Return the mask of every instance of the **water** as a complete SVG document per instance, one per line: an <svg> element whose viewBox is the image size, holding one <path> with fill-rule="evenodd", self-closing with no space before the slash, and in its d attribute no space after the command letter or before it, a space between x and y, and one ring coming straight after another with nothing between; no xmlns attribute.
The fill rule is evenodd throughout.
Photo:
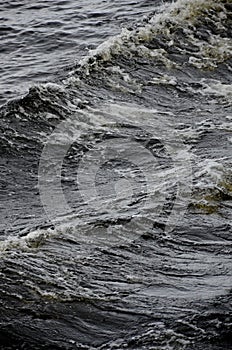
<svg viewBox="0 0 232 350"><path fill-rule="evenodd" d="M108 1L98 0L93 3L84 1L55 1L16 1L3 1L1 3L1 45L0 62L1 68L0 72L1 76L0 104L6 103L9 99L22 96L30 86L38 82L53 81L57 76L65 75L66 70L82 57L86 55L90 49L95 48L107 38L120 33L121 27L133 24L136 20L146 15L154 9L154 5L158 1L132 1L128 3L121 1Z"/></svg>
<svg viewBox="0 0 232 350"><path fill-rule="evenodd" d="M173 4L144 1L127 3L100 1L93 6L79 3L64 1L59 4L43 2L27 5L22 3L4 4L6 38L8 43L12 40L19 53L11 51L17 66L3 64L2 103L16 96L1 108L1 240L0 245L1 263L1 328L0 339L3 349L215 349L231 349L231 241L232 175L231 171L232 113L231 53L232 3L228 1L190 1L180 0ZM25 68L26 61L20 50L27 41L29 62L35 69L33 73ZM25 13L30 13L26 34L22 30Z"/></svg>

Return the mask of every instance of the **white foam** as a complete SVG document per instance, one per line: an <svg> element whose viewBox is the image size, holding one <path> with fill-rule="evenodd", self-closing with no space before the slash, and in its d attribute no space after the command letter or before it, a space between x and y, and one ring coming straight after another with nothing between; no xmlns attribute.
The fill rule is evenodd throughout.
<svg viewBox="0 0 232 350"><path fill-rule="evenodd" d="M176 77L170 76L166 74L163 75L159 77L153 77L152 80L148 81L149 84L160 85L167 85L176 86L178 84L177 79Z"/></svg>
<svg viewBox="0 0 232 350"><path fill-rule="evenodd" d="M47 228L49 229L44 230L40 229L29 232L28 234L22 237L16 236L11 236L7 237L4 241L0 242L0 254L3 254L8 251L14 249L29 250L29 249L38 247L41 243L51 236L57 235L57 231Z"/></svg>
<svg viewBox="0 0 232 350"><path fill-rule="evenodd" d="M194 45L199 47L199 51L194 57L190 57L190 63L200 68L205 67L214 67L228 57L231 53L231 44L229 40L212 34L209 42L204 42L194 36L194 26L195 22L207 13L212 16L216 27L223 29L223 23L227 16L223 3L219 3L215 0L178 0L175 2L162 4L156 8L156 14L150 19L149 23L134 30L130 31L124 28L120 34L109 39L104 42L94 50L91 50L88 55L79 62L80 66L85 69L85 73L88 75L92 66L98 65L98 58L101 62L110 61L114 55L118 55L123 52L128 53L128 58L134 52L144 55L148 55L156 59L162 59L166 66L174 65L175 63L170 61L165 56L165 51L162 49L151 50L144 46L144 43L148 42L160 33L164 34L169 40L169 47L174 44L171 28L181 26L189 39ZM212 9L216 10L217 16L210 11Z"/></svg>
<svg viewBox="0 0 232 350"><path fill-rule="evenodd" d="M220 96L230 98L232 99L232 85L230 84L224 84L220 82L212 82L207 84L202 81L203 85L203 93L212 94L218 96Z"/></svg>
<svg viewBox="0 0 232 350"><path fill-rule="evenodd" d="M197 173L197 177L202 177L206 178L206 177L210 178L214 181L217 182L221 180L225 171L223 164L219 161L207 159L205 160L204 160L199 164L198 165L200 169L199 170Z"/></svg>

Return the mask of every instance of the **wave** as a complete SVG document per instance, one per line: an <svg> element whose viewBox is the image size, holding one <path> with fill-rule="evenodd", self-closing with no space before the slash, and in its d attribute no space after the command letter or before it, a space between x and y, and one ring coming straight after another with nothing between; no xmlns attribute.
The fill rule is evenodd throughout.
<svg viewBox="0 0 232 350"><path fill-rule="evenodd" d="M131 31L124 29L121 34L105 42L96 49L90 52L90 55L81 60L79 64L81 70L85 70L86 74L100 63L110 61L117 55L125 55L130 58L135 55L148 57L158 59L168 67L173 65L173 67L187 63L198 68L215 68L217 64L223 62L231 57L231 42L229 39L231 36L230 28L231 14L231 7L228 2L211 0L207 1L198 0L192 1L179 0L171 4L164 4L157 9L157 13L149 19L147 24ZM178 55L182 53L185 57L185 62L177 62L167 59L165 55L173 56L174 52Z"/></svg>
<svg viewBox="0 0 232 350"><path fill-rule="evenodd" d="M232 7L229 1L178 0L174 3L163 4L133 30L123 29L121 34L105 42L71 69L64 79L37 85L31 88L27 95L2 107L0 117L1 186L2 214L0 252L1 256L1 311L2 341L7 347L10 341L25 348L72 349L165 349L196 349L203 345L216 350L220 348L219 342L226 346L230 344L231 302L231 200L232 190L231 163L231 89Z"/></svg>

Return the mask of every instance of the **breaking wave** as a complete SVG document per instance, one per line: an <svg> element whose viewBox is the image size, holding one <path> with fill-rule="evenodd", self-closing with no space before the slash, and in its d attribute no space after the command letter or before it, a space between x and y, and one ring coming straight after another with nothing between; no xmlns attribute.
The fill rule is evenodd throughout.
<svg viewBox="0 0 232 350"><path fill-rule="evenodd" d="M231 345L231 221L232 195L231 150L232 114L231 110L232 82L232 1L179 0L173 3L164 3L131 29L123 29L121 34L106 41L70 69L65 78L32 87L24 97L10 102L1 108L0 115L1 188L2 214L0 251L1 259L1 341L4 349L97 349L223 349Z"/></svg>

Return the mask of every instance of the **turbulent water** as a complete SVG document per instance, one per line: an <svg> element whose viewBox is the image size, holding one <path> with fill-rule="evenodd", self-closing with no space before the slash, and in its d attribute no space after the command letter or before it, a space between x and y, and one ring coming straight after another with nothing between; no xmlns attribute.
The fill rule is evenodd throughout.
<svg viewBox="0 0 232 350"><path fill-rule="evenodd" d="M0 38L1 42L0 61L1 86L0 95L0 104L26 93L27 89L33 84L47 80L59 79L66 71L70 67L82 57L86 55L89 49L94 49L108 37L119 34L122 26L132 26L137 20L153 11L154 5L160 1L154 0L133 1L127 2L120 0L96 0L87 2L83 0L65 0L61 1L49 0L30 1L24 0L1 0L0 29Z"/></svg>
<svg viewBox="0 0 232 350"><path fill-rule="evenodd" d="M232 1L179 0L172 2L137 1L129 3L102 1L98 0L94 10L80 1L80 9L70 1L63 1L57 6L41 0L36 7L13 1L10 6L5 0L3 16L9 16L7 27L3 27L5 51L11 52L17 34L19 56L23 61L16 59L17 65L2 65L3 87L2 102L21 93L22 97L10 101L1 107L0 116L1 217L0 266L1 270L0 337L1 349L130 349L159 350L232 349L232 262L231 258L232 160ZM26 74L27 59L19 54L29 37L27 31L31 32L31 49L35 56L29 55L35 66L35 73ZM31 14L31 26L23 31L23 12ZM13 27L13 11L22 19L17 26ZM46 75L49 81L36 84L25 92L31 81L43 81ZM44 54L43 59L37 54L41 50ZM84 54L85 47L93 49ZM42 38L46 31L47 41ZM74 35L74 27L79 35ZM56 39L52 47L53 35Z"/></svg>

